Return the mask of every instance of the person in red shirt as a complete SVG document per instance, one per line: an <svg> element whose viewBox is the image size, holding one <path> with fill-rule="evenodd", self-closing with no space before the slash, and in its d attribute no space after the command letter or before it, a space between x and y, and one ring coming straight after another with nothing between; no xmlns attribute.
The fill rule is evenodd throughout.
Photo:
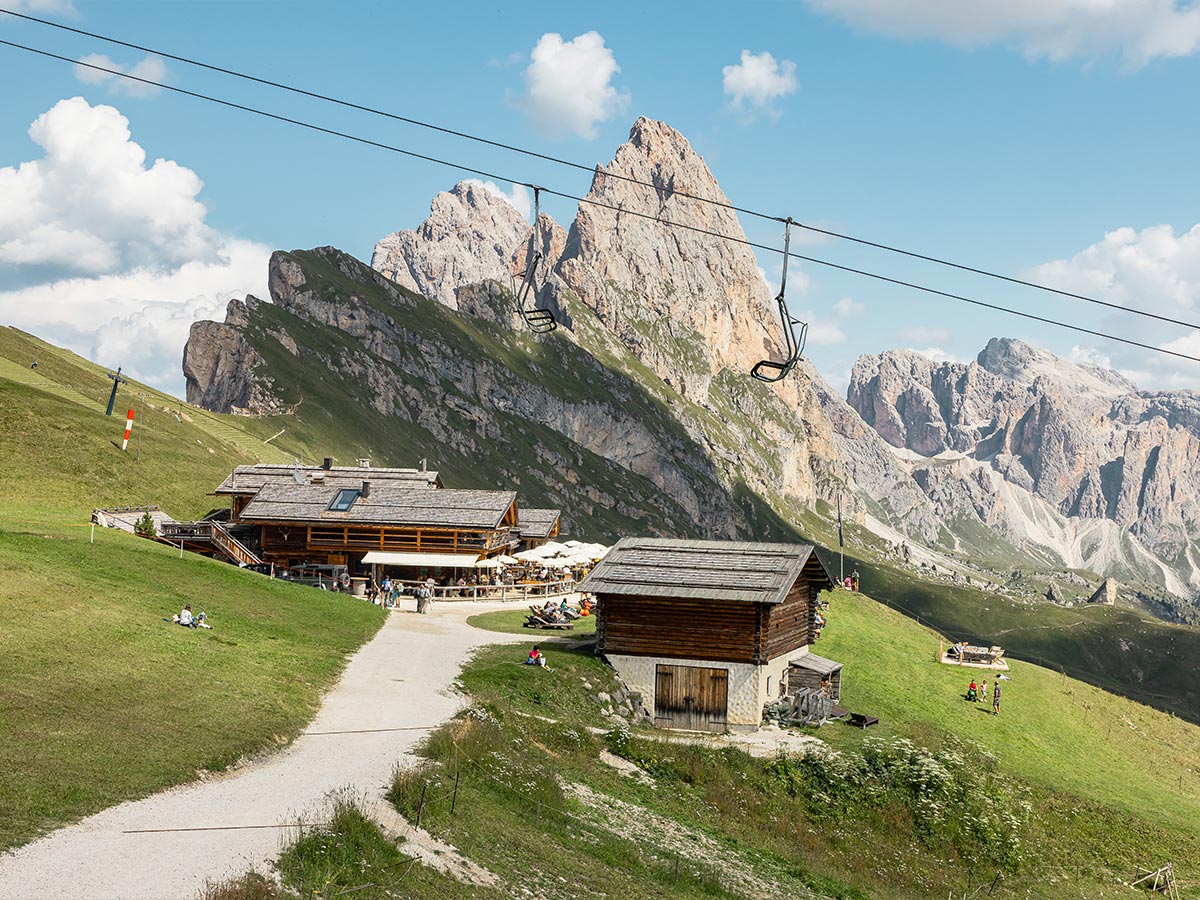
<svg viewBox="0 0 1200 900"><path fill-rule="evenodd" d="M529 654L525 662L526 665L535 665L549 670L545 657L541 653L539 648L536 644Z"/></svg>

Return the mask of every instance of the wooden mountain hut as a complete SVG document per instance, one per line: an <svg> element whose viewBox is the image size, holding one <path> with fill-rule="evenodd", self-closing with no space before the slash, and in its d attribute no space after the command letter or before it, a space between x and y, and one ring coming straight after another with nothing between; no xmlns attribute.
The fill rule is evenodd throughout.
<svg viewBox="0 0 1200 900"><path fill-rule="evenodd" d="M231 530L236 530L264 561L286 566L304 562L350 566L351 571L362 571L365 565L391 566L413 574L447 570L473 569L479 559L510 552L514 546L512 535L520 526L516 493L511 491L444 489L436 471L358 467L333 467L328 459L325 466L239 466L214 493L232 497Z"/></svg>
<svg viewBox="0 0 1200 900"><path fill-rule="evenodd" d="M561 513L560 509L538 508L528 508L522 507L520 511L519 550L523 551L542 546L550 540L558 537L560 533Z"/></svg>
<svg viewBox="0 0 1200 900"><path fill-rule="evenodd" d="M643 705L661 727L714 731L753 730L761 724L764 705L786 692L790 666L809 652L818 592L833 588L833 582L811 545L627 538L618 543L579 586L597 597L597 651L604 655L633 693L641 693Z"/></svg>

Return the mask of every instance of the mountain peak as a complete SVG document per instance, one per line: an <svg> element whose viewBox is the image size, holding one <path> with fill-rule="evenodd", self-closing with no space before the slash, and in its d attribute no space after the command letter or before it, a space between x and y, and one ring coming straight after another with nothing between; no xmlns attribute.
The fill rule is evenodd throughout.
<svg viewBox="0 0 1200 900"><path fill-rule="evenodd" d="M1109 398L1137 391L1136 385L1112 370L1091 364L1079 364L1059 357L1045 350L1012 338L992 338L977 357L978 366L993 374L1027 386L1040 377L1044 378L1064 389Z"/></svg>
<svg viewBox="0 0 1200 900"><path fill-rule="evenodd" d="M512 203L479 181L465 180L432 198L429 217L415 229L398 231L385 237L376 244L371 265L382 274L403 286L452 308L459 308L458 289L488 281L509 282L511 256L518 246L528 240L530 225Z"/></svg>
<svg viewBox="0 0 1200 900"><path fill-rule="evenodd" d="M643 117L635 122L628 141L619 146L610 163L597 169L587 200L581 204L557 271L567 285L631 351L656 371L661 378L692 399L704 399L712 377L723 368L747 369L777 349L777 318L751 249L735 241L746 237L733 210L689 198L698 196L724 204L728 202L711 171L684 136L663 122ZM731 241L701 233L706 231L735 238Z"/></svg>

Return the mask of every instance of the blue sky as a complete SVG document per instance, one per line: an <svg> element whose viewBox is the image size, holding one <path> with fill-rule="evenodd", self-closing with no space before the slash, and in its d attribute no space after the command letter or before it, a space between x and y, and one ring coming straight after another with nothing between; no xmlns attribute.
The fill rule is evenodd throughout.
<svg viewBox="0 0 1200 900"><path fill-rule="evenodd" d="M946 4L933 0L802 0L730 4L441 4L19 0L32 14L588 163L607 161L638 114L663 119L689 137L735 203L1012 274L1033 274L1062 286L1196 321L1200 316L1200 207L1200 115L1200 13L1163 0L1115 0L1106 13L1081 0ZM119 83L81 83L72 66L0 47L0 121L0 317L179 391L178 355L191 318L213 314L230 294L265 289L255 263L265 250L333 244L368 261L376 239L424 219L432 196L462 177L445 169L162 92L132 97ZM970 359L992 335L1023 337L1061 354L1107 359L1145 386L1198 387L1200 367L804 265L810 283L795 303L816 322L810 355L830 382L841 385L856 356L902 345ZM168 62L154 75L168 82L582 195L589 176ZM116 226L103 165L62 164L53 178L14 169L48 154L27 133L32 123L64 99L79 96L89 105L62 108L43 139L87 144L89 111L102 104L118 108L147 161L171 160L204 181L200 193L175 169L130 190L149 194L143 223L171 220L172 240L138 232L138 221ZM802 247L803 252L1152 342L1200 352L1197 335L844 244L827 241ZM549 33L569 42L594 30L617 68L601 85L619 101L595 106L574 133L551 133L527 92L532 50ZM143 63L142 54L0 16L0 37L77 58L100 52L125 69ZM743 52L772 55L774 81L750 81L739 111L724 88L722 68L740 65ZM751 238L775 244L781 237L769 223L742 221ZM548 210L566 226L574 210L553 201ZM110 164L129 167L118 136ZM777 259L762 259L769 278L777 276Z"/></svg>

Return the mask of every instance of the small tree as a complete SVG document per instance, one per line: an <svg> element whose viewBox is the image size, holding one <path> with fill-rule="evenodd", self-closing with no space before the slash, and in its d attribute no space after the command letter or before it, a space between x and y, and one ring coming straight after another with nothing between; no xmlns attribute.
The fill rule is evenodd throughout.
<svg viewBox="0 0 1200 900"><path fill-rule="evenodd" d="M153 519L149 511L146 511L140 519L134 525L135 534L145 537L156 537L156 527Z"/></svg>

